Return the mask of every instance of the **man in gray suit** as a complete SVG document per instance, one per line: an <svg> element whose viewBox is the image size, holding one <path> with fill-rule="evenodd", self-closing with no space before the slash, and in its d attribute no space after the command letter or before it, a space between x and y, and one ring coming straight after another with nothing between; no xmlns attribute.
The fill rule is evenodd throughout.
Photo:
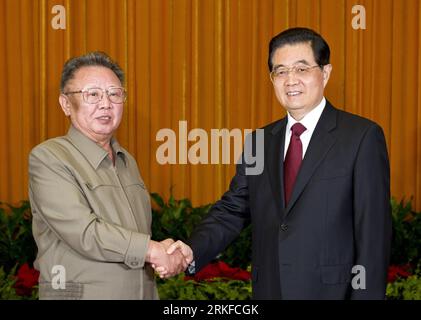
<svg viewBox="0 0 421 320"><path fill-rule="evenodd" d="M332 67L329 62L330 54L329 46L319 34L307 28L292 28L279 34L270 41L268 60L270 75L278 100L288 112L286 117L264 127L264 172L259 175L247 175L245 161L237 165L237 170L229 189L211 209L209 214L194 231L187 245L180 242L173 243L168 252L180 247L186 257L193 258L196 271L205 265L229 244L247 224L252 223L252 275L253 297L257 299L384 299L391 240L391 228L389 162L383 131L377 124L367 119L336 109L324 96L324 89L329 79ZM165 268L157 269L165 277Z"/></svg>
<svg viewBox="0 0 421 320"><path fill-rule="evenodd" d="M173 242L170 238L162 242L151 241L151 210L149 194L141 177L135 160L113 137L121 121L126 94L124 87L124 75L119 66L103 53L95 52L68 60L63 69L59 102L64 113L70 120L71 124L67 135L48 140L35 147L29 156L29 194L33 217L33 234L38 247L38 252L35 267L40 270L39 299L158 299L152 266L165 266L171 275L184 269L189 262L178 252L170 256L166 254L166 248Z"/></svg>

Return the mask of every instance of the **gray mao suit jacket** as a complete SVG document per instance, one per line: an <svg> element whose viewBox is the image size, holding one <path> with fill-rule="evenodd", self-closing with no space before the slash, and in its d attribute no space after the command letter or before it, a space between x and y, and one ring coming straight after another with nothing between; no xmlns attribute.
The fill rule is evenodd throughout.
<svg viewBox="0 0 421 320"><path fill-rule="evenodd" d="M116 155L115 167L104 150L73 127L71 127L67 135L46 141L35 147L29 155L29 194L33 217L33 234L38 247L38 252L35 267L40 270L40 284L39 291L40 299L158 299L153 269L144 262L151 232L151 211L149 194L139 173L135 159L113 139L112 147Z"/></svg>

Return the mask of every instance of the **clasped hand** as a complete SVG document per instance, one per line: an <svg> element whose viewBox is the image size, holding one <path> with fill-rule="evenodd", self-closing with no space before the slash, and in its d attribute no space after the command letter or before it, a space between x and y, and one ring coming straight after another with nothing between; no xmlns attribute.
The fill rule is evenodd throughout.
<svg viewBox="0 0 421 320"><path fill-rule="evenodd" d="M193 253L190 247L181 241L180 240L175 242L173 239L167 239L160 242L151 240L149 244L147 259L146 259L152 266L161 278L168 278L176 275L184 271L193 260Z"/></svg>

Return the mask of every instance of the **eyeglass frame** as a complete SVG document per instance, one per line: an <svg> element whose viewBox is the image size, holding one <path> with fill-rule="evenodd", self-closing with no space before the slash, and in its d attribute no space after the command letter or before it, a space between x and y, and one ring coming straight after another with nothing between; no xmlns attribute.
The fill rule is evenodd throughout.
<svg viewBox="0 0 421 320"><path fill-rule="evenodd" d="M319 64L311 66L303 65L297 65L289 67L281 67L280 65L274 66L273 70L271 71L269 75L272 82L276 81L275 80L273 76L273 74L278 68L278 67L287 69L287 74L284 76L286 77L278 78L279 79L286 79L291 71L294 71L295 74L297 74L296 71L297 68L303 67L305 66L306 71L319 67L322 71L324 66L325 65L317 65Z"/></svg>
<svg viewBox="0 0 421 320"><path fill-rule="evenodd" d="M104 92L105 92L110 102L117 104L122 104L126 101L127 97L127 92L124 87L112 87L105 89L100 88L96 87L89 87L91 88L86 88L81 90L75 91L64 92L61 94L65 95L72 94L82 93L82 98L85 103L92 104L96 104L102 101L104 96ZM102 93L101 97L97 102L93 103L86 101L84 93L92 89L97 89L101 91ZM124 97L123 101L118 103L116 102L111 101L108 91L110 89L114 89L122 89L123 91Z"/></svg>

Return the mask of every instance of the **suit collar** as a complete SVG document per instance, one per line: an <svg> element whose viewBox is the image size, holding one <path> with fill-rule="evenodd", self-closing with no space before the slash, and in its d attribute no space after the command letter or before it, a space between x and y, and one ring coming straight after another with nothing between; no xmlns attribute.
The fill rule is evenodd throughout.
<svg viewBox="0 0 421 320"><path fill-rule="evenodd" d="M290 200L285 210L285 215L288 215L315 171L336 141L336 138L330 133L336 128L337 114L337 110L327 101L326 106L323 112L312 136L306 153L297 176Z"/></svg>
<svg viewBox="0 0 421 320"><path fill-rule="evenodd" d="M285 209L284 188L283 158L285 141L285 133L287 121L287 117L285 117L275 124L271 130L265 145L265 158L269 176L270 183L273 195L278 207L279 212L284 212L286 217L289 213L316 169L319 165L335 142L335 138L330 132L336 128L337 111L326 99L326 105L313 133L299 172L288 206Z"/></svg>
<svg viewBox="0 0 421 320"><path fill-rule="evenodd" d="M97 169L103 160L108 156L108 152L98 145L92 140L87 137L73 126L71 125L68 132L67 137L70 141L86 158L93 167ZM123 148L119 144L116 139L112 138L111 141L111 145L116 155L121 157L123 161L126 165L125 152Z"/></svg>
<svg viewBox="0 0 421 320"><path fill-rule="evenodd" d="M335 129L337 122L337 115L338 111L327 99L326 102L326 106L315 129L315 134L319 127L319 131L322 131L329 132L334 129Z"/></svg>

